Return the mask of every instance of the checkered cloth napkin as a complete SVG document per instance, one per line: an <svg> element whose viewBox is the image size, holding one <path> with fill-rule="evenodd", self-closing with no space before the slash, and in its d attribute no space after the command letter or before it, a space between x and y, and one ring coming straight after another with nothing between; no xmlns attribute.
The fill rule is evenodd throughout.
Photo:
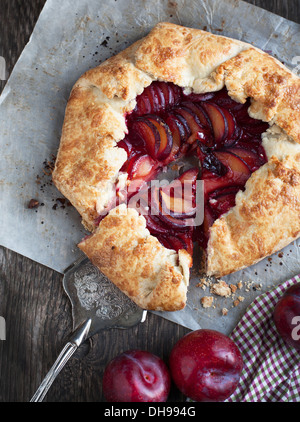
<svg viewBox="0 0 300 422"><path fill-rule="evenodd" d="M277 333L272 317L273 312L275 305L279 299L289 287L300 281L300 274L280 285L273 290L263 294L256 298L247 309L246 312L230 336L237 345L242 353L245 365L242 374L239 385L236 390L230 398L225 401L230 402L300 402L300 352L287 346Z"/></svg>

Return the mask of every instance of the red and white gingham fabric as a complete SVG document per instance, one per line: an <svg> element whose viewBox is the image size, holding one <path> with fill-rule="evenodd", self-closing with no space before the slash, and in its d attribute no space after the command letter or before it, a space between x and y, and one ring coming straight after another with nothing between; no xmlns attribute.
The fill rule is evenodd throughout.
<svg viewBox="0 0 300 422"><path fill-rule="evenodd" d="M277 302L287 289L294 284L300 281L300 275L299 275L283 283L271 291L263 294L256 298L247 309L246 312L230 336L240 349L244 360L244 367L238 388L236 390L230 398L225 401L230 402L300 402L300 352L286 345L277 333L272 316L274 308Z"/></svg>

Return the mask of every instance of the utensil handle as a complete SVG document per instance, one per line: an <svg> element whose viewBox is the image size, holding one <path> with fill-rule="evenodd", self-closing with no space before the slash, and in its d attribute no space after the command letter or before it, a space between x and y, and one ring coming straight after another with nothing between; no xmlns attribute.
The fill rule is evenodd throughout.
<svg viewBox="0 0 300 422"><path fill-rule="evenodd" d="M78 348L86 339L90 330L92 320L89 318L80 326L76 330L73 334L69 342L65 346L61 352L57 359L32 398L29 402L42 402L49 389L57 376L74 353Z"/></svg>
<svg viewBox="0 0 300 422"><path fill-rule="evenodd" d="M30 401L31 402L42 402L52 384L56 378L67 362L71 357L77 349L79 347L74 343L68 342L63 349L55 362L44 379L34 395Z"/></svg>

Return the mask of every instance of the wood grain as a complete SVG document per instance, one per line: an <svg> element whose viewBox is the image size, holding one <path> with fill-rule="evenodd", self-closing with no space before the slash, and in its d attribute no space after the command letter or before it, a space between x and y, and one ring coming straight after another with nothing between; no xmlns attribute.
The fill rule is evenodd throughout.
<svg viewBox="0 0 300 422"><path fill-rule="evenodd" d="M0 246L0 316L5 317L7 325L7 341L0 341L0 402L27 402L55 360L68 337L72 326L70 304L61 286L62 277L60 274ZM104 368L110 359L123 351L135 348L147 350L156 354L167 361L172 345L189 330L149 313L146 322L129 330L107 330L97 335L79 349L64 369L50 390L46 398L47 402L94 402L104 401L101 384ZM8 75L12 71L13 67L27 42L46 0L1 0L0 27L0 56L5 57ZM248 2L264 8L298 23L300 19L300 1L281 1L248 0ZM183 401L184 397L173 386L169 401ZM0 93L6 83L0 82Z"/></svg>

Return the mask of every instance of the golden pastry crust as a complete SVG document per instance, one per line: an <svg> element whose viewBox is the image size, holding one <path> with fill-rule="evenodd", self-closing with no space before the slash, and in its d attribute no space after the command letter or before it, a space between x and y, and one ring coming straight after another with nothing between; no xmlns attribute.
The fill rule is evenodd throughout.
<svg viewBox="0 0 300 422"><path fill-rule="evenodd" d="M236 197L236 205L228 213L217 220L210 229L210 237L207 249L207 266L206 271L207 275L223 276L252 265L286 246L300 236L300 152L297 157L297 164L294 158L287 157L281 162L274 155L268 163L254 173L246 184L245 192L239 192Z"/></svg>
<svg viewBox="0 0 300 422"><path fill-rule="evenodd" d="M175 251L164 248L155 237L151 236L146 227L145 217L140 216L135 209L127 209L125 205L121 205L110 212L107 217L103 219L95 233L80 243L79 247L104 274L136 303L143 308L151 310L160 310L173 311L181 309L185 306L187 289L189 281L189 268L193 262L187 251L181 250L178 255Z"/></svg>
<svg viewBox="0 0 300 422"><path fill-rule="evenodd" d="M81 243L80 247L106 275L141 306L153 309L180 309L184 300L180 289L172 280L178 279L180 271L183 280L178 285L187 287L185 274L173 263L170 267L167 249L160 245L153 236L146 235L141 222L146 223L143 217L116 216L111 212L96 229L95 219L114 197L114 189L119 177L119 171L126 159L126 152L116 145L127 133L125 114L133 110L136 104L136 97L155 80L173 82L186 90L200 93L219 90L226 86L231 97L242 104L249 96L252 102L248 113L253 117L269 122L270 126L283 129L280 145L300 144L299 101L300 82L298 78L277 60L249 44L196 29L187 28L169 23L160 23L144 38L117 55L109 59L96 68L88 71L75 84L68 102L53 179L57 187L72 203L81 215L85 226L95 232L94 236ZM250 265L284 246L299 235L299 215L297 197L298 187L282 180L284 171L289 172L292 168L297 174L299 167L294 153L286 160L274 154L270 152L269 163L250 177L245 193L232 210L213 225L207 253L207 272L212 275L224 275ZM128 219L137 227L130 237L132 245L140 239L148 239L142 247L131 249L126 261L127 243L120 240L119 250L108 250L116 233L111 223L113 218L121 229ZM281 230L260 220L260 212L266 219L273 220L281 217L284 210L286 222ZM143 276L146 291L138 283L144 260L154 272L152 276ZM157 250L163 258L158 271L151 267L151 260L146 259L147 254L156 256ZM241 230L252 211L251 230ZM261 193L261 198L253 189L254 185ZM126 230L123 235L127 238L130 232ZM155 286L150 294L149 285ZM269 188L263 190L263 183Z"/></svg>

